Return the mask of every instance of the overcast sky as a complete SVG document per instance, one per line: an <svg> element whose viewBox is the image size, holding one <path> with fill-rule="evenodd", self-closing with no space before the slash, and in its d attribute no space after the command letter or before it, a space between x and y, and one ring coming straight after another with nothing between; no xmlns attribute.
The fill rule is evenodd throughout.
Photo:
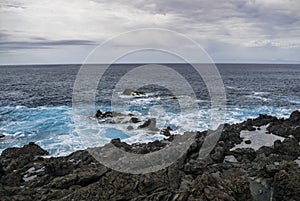
<svg viewBox="0 0 300 201"><path fill-rule="evenodd" d="M294 0L167 0L77 0L0 0L0 64L58 63L82 63L89 53L98 45L108 39L120 33L143 28L160 28L167 29L181 33L194 40L204 48L215 62L235 62L300 63L300 0ZM129 58L131 62L149 61L146 54ZM124 40L125 44L115 44L116 48L123 48L127 45L133 45ZM144 41L151 36L144 35ZM175 42L171 45L184 45ZM152 60L161 60L152 56ZM111 48L107 53L115 50Z"/></svg>

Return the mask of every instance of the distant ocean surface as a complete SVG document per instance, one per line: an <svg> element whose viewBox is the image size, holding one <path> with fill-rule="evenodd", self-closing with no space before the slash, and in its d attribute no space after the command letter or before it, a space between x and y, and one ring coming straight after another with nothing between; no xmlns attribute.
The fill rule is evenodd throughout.
<svg viewBox="0 0 300 201"><path fill-rule="evenodd" d="M76 131L72 115L72 95L73 87L80 65L37 65L33 66L0 66L0 133L6 136L0 140L0 152L9 147L16 146L21 146L31 141L35 142L54 155L64 155L89 146L86 144L82 144L82 140ZM279 117L287 117L293 110L300 109L300 65L282 64L217 64L218 68L224 83L227 98L226 123L233 123L256 117L260 114L267 114ZM209 95L205 85L202 81L188 65L180 64L169 64L167 65L181 73L195 88L200 110L197 117L193 116L178 117L178 105L174 104L173 95L168 91L154 86L142 89L148 95L139 97L132 97L132 106L128 112L137 112L146 119L156 115L159 127L171 126L175 133L181 133L187 130L204 130L208 128L208 121L210 102ZM96 108L106 111L110 110L110 99L114 86L120 77L137 65L131 64L111 66L107 74L106 79L101 82L96 100ZM159 133L150 135L141 131L129 133L117 125L103 125L103 140L98 144L106 144L110 139L119 137L128 143L149 141L163 138ZM167 114L161 115L155 114L147 109L156 105L166 108ZM197 122L196 128L189 127L191 122Z"/></svg>

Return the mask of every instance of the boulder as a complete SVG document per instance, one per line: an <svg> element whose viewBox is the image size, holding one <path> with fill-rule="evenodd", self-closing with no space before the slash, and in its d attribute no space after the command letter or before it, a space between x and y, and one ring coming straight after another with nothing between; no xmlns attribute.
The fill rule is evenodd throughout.
<svg viewBox="0 0 300 201"><path fill-rule="evenodd" d="M290 116L289 119L291 122L296 122L296 123L300 121L300 113L297 109L296 111L293 111Z"/></svg>
<svg viewBox="0 0 300 201"><path fill-rule="evenodd" d="M41 148L41 147L37 145L33 142L28 143L30 144L25 145L21 148L15 148L17 147L11 148L6 149L2 152L1 157L8 158L18 158L21 156L28 155L33 157L35 156L46 155L50 154L45 150Z"/></svg>

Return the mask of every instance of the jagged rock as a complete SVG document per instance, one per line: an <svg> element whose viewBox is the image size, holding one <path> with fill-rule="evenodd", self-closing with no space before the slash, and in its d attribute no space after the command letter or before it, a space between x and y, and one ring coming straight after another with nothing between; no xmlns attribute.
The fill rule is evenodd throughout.
<svg viewBox="0 0 300 201"><path fill-rule="evenodd" d="M235 144L238 144L242 142L243 140L240 136L240 131L241 129L239 125L235 126L236 125L230 126L229 124L225 124L223 128L223 130L220 137L220 141L226 142L225 143L226 147L230 148L229 149L234 147Z"/></svg>
<svg viewBox="0 0 300 201"><path fill-rule="evenodd" d="M96 118L100 119L111 118L115 115L116 116L121 114L110 112L112 111L103 112L99 110L98 109L95 115Z"/></svg>
<svg viewBox="0 0 300 201"><path fill-rule="evenodd" d="M260 127L268 124L276 120L278 118L268 115L260 114L259 117L252 120L252 125L258 127Z"/></svg>
<svg viewBox="0 0 300 201"><path fill-rule="evenodd" d="M131 146L124 142L121 142L120 138L115 139L111 140L111 143L117 147L123 149L124 151L128 151L131 150Z"/></svg>
<svg viewBox="0 0 300 201"><path fill-rule="evenodd" d="M293 111L290 116L289 119L290 121L296 123L300 121L300 112L298 111Z"/></svg>
<svg viewBox="0 0 300 201"><path fill-rule="evenodd" d="M300 196L300 185L299 187L300 179L300 170L296 163L287 163L285 164L284 164L281 170L274 176L274 180L273 184L274 188L273 193L273 200L277 201L282 200L299 200Z"/></svg>
<svg viewBox="0 0 300 201"><path fill-rule="evenodd" d="M102 112L99 110L98 109L95 115L96 118L100 118L102 116Z"/></svg>
<svg viewBox="0 0 300 201"><path fill-rule="evenodd" d="M256 153L254 149L250 148L239 148L237 149L232 151L232 155L234 155L234 156L239 162L246 161L253 161L256 157Z"/></svg>
<svg viewBox="0 0 300 201"><path fill-rule="evenodd" d="M61 160L60 158L55 158L45 164L45 172L51 176L55 177L60 176L58 177L64 176L68 174L72 171L74 170L74 164L70 161Z"/></svg>
<svg viewBox="0 0 300 201"><path fill-rule="evenodd" d="M275 141L274 144L274 152L283 155L287 155L295 158L296 160L300 155L300 146L298 142L295 138L287 138L282 142L279 140Z"/></svg>
<svg viewBox="0 0 300 201"><path fill-rule="evenodd" d="M50 154L48 152L44 150L33 142L28 143L30 144L24 146L21 148L8 148L3 151L1 155L1 157L10 158L17 158L21 156L28 155L33 156L31 157L42 155L46 155Z"/></svg>
<svg viewBox="0 0 300 201"><path fill-rule="evenodd" d="M189 198L192 200L233 200L231 201L238 200L253 200L250 192L249 182L242 176L237 176L235 175L224 180L221 180L207 173L205 173L196 178L193 185L191 192L192 193Z"/></svg>
<svg viewBox="0 0 300 201"><path fill-rule="evenodd" d="M219 141L217 145L211 153L210 156L212 160L219 163L219 162L223 162L223 161L225 157L225 145L223 141Z"/></svg>
<svg viewBox="0 0 300 201"><path fill-rule="evenodd" d="M275 134L279 136L285 137L294 136L298 141L299 143L300 139L300 128L299 111L294 111L290 116L290 118L286 119L277 119L271 122L267 129L270 133Z"/></svg>

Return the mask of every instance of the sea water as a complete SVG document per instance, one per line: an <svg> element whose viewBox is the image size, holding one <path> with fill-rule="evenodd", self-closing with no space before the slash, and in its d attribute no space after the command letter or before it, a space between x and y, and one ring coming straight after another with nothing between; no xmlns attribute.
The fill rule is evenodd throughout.
<svg viewBox="0 0 300 201"><path fill-rule="evenodd" d="M78 134L73 118L72 101L73 86L80 65L56 65L28 66L0 66L0 133L6 136L0 139L0 152L9 147L16 146L22 146L32 140L54 155L64 155L93 145L84 143L83 136ZM218 68L225 86L227 101L225 123L235 123L264 114L274 115L278 117L288 117L293 110L300 109L300 65L251 64L218 64ZM181 64L168 64L169 67L174 69L182 75L192 85L197 98L198 110L186 115L181 115L180 107L172 92L158 86L141 87L142 91L146 92L145 95L130 97L123 96L122 91L115 92L120 98L129 99L130 107L123 108L122 102L116 107L125 114L132 113L144 121L150 118L157 118L157 127L161 129L169 126L173 129L173 133L182 133L186 131L205 130L210 128L210 98L205 84L202 80L189 65ZM158 132L150 132L142 129L126 130L128 124L111 124L103 122L98 128L99 136L98 145L103 145L114 138L120 138L127 143L146 142L165 138ZM114 65L107 71L105 79L101 80L96 98L96 108L108 112L111 108L110 102L115 85L122 76L138 65L129 64L123 65ZM191 101L186 93L182 90L182 97L176 97L184 100L184 107L188 107ZM89 114L85 116L83 121L95 121ZM180 85L174 81L175 85L180 89ZM162 75L161 79L168 75Z"/></svg>

